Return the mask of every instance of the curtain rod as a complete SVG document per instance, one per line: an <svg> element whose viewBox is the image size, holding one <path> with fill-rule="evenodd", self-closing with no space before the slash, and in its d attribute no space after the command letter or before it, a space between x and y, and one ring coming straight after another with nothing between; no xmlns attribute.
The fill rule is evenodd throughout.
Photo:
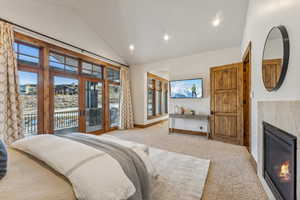
<svg viewBox="0 0 300 200"><path fill-rule="evenodd" d="M21 25L15 23L7 20L0 17L0 20L4 22L8 23L20 28L31 32L47 38L52 40L63 44L68 46L79 50L84 53L85 52L87 53L106 60L129 68L129 66L120 62L116 61L106 57L85 49L79 47L63 41L47 35L31 29Z"/></svg>

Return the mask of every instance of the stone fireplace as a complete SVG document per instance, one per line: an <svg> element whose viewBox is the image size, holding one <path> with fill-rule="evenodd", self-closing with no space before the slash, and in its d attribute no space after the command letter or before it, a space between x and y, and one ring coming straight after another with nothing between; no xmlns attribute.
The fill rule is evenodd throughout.
<svg viewBox="0 0 300 200"><path fill-rule="evenodd" d="M258 176L270 200L296 200L296 196L300 198L300 155L299 148L300 126L300 101L263 101L261 102L257 102L257 120L253 123L257 123L257 139L254 138L253 142L257 140L257 162Z"/></svg>
<svg viewBox="0 0 300 200"><path fill-rule="evenodd" d="M296 185L297 165L296 161L297 151L297 137L294 136L284 131L265 122L263 122L263 148L264 152L263 159L263 176L271 190L276 199L285 200L296 200Z"/></svg>

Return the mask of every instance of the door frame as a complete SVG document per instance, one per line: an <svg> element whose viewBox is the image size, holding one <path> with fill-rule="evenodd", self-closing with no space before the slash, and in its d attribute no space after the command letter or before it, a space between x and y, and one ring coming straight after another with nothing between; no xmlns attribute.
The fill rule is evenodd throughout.
<svg viewBox="0 0 300 200"><path fill-rule="evenodd" d="M79 104L79 108L80 112L79 117L79 131L88 134L93 134L98 135L107 132L106 129L105 110L106 110L105 105L105 85L104 80L97 78L82 76L79 79L80 84L79 85L79 100L80 98ZM86 110L85 103L86 103L85 100L85 83L86 81L102 83L102 106L103 110L102 121L102 129L100 130L89 132L86 131L86 127L85 108Z"/></svg>
<svg viewBox="0 0 300 200"><path fill-rule="evenodd" d="M251 41L250 41L245 51L244 52L242 60L243 68L244 71L246 67L248 67L250 68L245 70L248 71L247 76L248 83L247 83L249 87L247 96L248 102L248 109L247 107L248 113L246 113L248 116L248 127L243 126L243 134L245 134L245 129L247 129L249 134L249 139L248 137L249 145L250 146L246 146L249 153L251 153L252 147L252 99L251 95L252 89L252 64L251 60L252 56L251 49L252 51L252 45ZM244 86L243 88L243 93L247 92L248 91L244 91ZM243 83L244 85L245 78L247 77L244 77ZM243 104L243 112L245 108L246 109ZM249 63L248 65L246 64Z"/></svg>

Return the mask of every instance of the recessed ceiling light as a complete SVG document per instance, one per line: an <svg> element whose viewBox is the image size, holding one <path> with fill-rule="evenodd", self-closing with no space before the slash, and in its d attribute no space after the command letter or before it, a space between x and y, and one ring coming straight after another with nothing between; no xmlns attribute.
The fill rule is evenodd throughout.
<svg viewBox="0 0 300 200"><path fill-rule="evenodd" d="M130 51L133 51L135 49L134 45L131 44L129 47Z"/></svg>
<svg viewBox="0 0 300 200"><path fill-rule="evenodd" d="M165 34L164 36L164 40L167 41L169 41L170 37L168 34Z"/></svg>
<svg viewBox="0 0 300 200"><path fill-rule="evenodd" d="M219 17L217 17L212 21L212 25L215 27L219 26L221 21Z"/></svg>

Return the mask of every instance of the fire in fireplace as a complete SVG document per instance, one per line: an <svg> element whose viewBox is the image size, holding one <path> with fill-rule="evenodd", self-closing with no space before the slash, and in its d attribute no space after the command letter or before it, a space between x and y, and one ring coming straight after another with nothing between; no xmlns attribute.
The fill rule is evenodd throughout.
<svg viewBox="0 0 300 200"><path fill-rule="evenodd" d="M263 170L265 179L272 191L276 199L281 200L296 200L296 167L297 139L296 137L265 122L263 122L264 151L264 163Z"/></svg>
<svg viewBox="0 0 300 200"><path fill-rule="evenodd" d="M291 175L289 167L290 163L289 165L289 161L285 161L282 165L281 163L280 170L280 171L278 175L280 177L280 181L283 182L289 182L291 178Z"/></svg>

